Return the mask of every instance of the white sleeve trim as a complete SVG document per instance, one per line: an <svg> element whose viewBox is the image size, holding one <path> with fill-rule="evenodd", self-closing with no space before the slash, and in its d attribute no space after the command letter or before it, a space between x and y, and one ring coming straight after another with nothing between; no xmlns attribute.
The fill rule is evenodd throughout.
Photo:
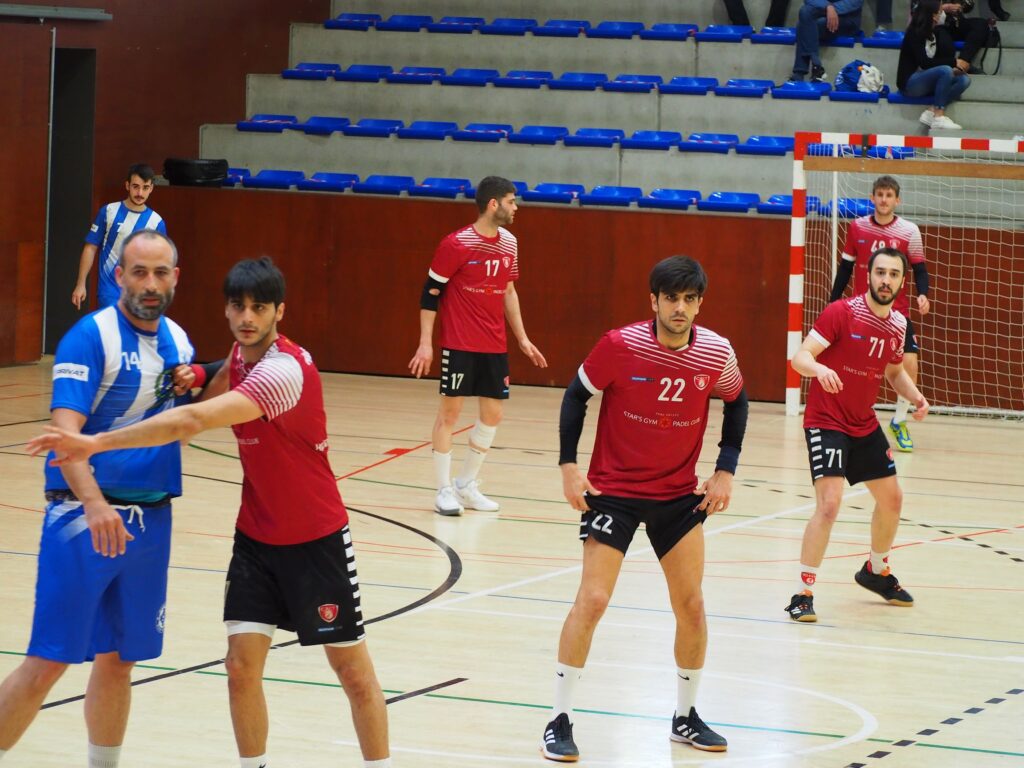
<svg viewBox="0 0 1024 768"><path fill-rule="evenodd" d="M444 277L435 272L431 269L428 269L428 276L434 280L443 284L447 283L450 279L448 277Z"/></svg>
<svg viewBox="0 0 1024 768"><path fill-rule="evenodd" d="M846 261L856 262L856 257L853 255L848 254L844 252L842 255L842 259Z"/></svg>
<svg viewBox="0 0 1024 768"><path fill-rule="evenodd" d="M827 348L831 345L831 342L826 339L818 332L814 329L812 329L809 334L810 337L814 339Z"/></svg>
<svg viewBox="0 0 1024 768"><path fill-rule="evenodd" d="M588 377L584 369L584 365L581 365L578 370L578 374L581 381L587 390L593 395L599 394L601 390L595 387Z"/></svg>

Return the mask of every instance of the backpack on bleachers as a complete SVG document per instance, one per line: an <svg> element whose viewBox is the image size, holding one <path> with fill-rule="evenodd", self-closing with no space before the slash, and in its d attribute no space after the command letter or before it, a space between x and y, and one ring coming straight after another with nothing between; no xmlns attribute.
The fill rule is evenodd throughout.
<svg viewBox="0 0 1024 768"><path fill-rule="evenodd" d="M837 91L873 93L882 91L885 86L883 73L876 67L865 61L856 59L843 67L836 76L833 87Z"/></svg>

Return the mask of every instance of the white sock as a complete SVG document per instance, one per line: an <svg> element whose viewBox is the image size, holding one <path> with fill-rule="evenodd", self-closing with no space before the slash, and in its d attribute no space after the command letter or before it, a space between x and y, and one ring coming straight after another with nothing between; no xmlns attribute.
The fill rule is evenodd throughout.
<svg viewBox="0 0 1024 768"><path fill-rule="evenodd" d="M89 768L118 768L121 746L101 746L90 743L88 745L88 764Z"/></svg>
<svg viewBox="0 0 1024 768"><path fill-rule="evenodd" d="M444 453L433 451L433 458L437 488L440 490L445 487L451 485L450 473L452 456L452 452Z"/></svg>
<svg viewBox="0 0 1024 768"><path fill-rule="evenodd" d="M391 768L392 766L391 758L387 757L379 760L364 760L364 768Z"/></svg>
<svg viewBox="0 0 1024 768"><path fill-rule="evenodd" d="M471 482L476 479L487 455L487 451L481 452L470 446L467 451L461 473L455 482L461 487L465 487Z"/></svg>
<svg viewBox="0 0 1024 768"><path fill-rule="evenodd" d="M458 484L463 487L475 480L493 442L498 427L487 425L478 420L469 435L469 447L462 471L457 480Z"/></svg>
<svg viewBox="0 0 1024 768"><path fill-rule="evenodd" d="M677 668L677 716L686 717L695 705L697 691L701 677L702 669L689 669Z"/></svg>
<svg viewBox="0 0 1024 768"><path fill-rule="evenodd" d="M269 768L269 761L266 754L256 757L240 757L240 768Z"/></svg>
<svg viewBox="0 0 1024 768"><path fill-rule="evenodd" d="M888 566L887 562L890 552L881 553L870 550L870 567L873 574L882 574Z"/></svg>
<svg viewBox="0 0 1024 768"><path fill-rule="evenodd" d="M816 581L817 571L817 567L808 566L800 563L800 574L798 594L804 591L813 592L813 588Z"/></svg>
<svg viewBox="0 0 1024 768"><path fill-rule="evenodd" d="M570 666L558 662L556 666L555 691L554 704L552 710L552 719L556 718L559 714L564 713L568 714L571 722L572 718L572 702L575 686L582 677L583 669Z"/></svg>
<svg viewBox="0 0 1024 768"><path fill-rule="evenodd" d="M903 423L906 421L909 409L910 402L901 396L898 396L896 403L895 412L893 419L893 422L897 424Z"/></svg>
<svg viewBox="0 0 1024 768"><path fill-rule="evenodd" d="M2 749L0 749L0 760L2 760L7 751Z"/></svg>

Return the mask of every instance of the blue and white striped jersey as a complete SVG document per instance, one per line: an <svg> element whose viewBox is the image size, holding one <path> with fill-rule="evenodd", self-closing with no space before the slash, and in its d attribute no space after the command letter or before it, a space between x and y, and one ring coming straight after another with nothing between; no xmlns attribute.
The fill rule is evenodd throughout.
<svg viewBox="0 0 1024 768"><path fill-rule="evenodd" d="M116 304L120 294L120 288L117 284L114 275L114 270L117 264L122 243L133 231L144 229L154 230L166 235L166 226L161 216L148 206L141 213L130 210L123 201L108 204L101 208L85 239L86 243L97 246L99 250L97 259L98 267L98 289L97 294L100 308Z"/></svg>
<svg viewBox="0 0 1024 768"><path fill-rule="evenodd" d="M193 362L194 349L184 330L172 320L162 317L157 332L142 331L130 323L115 305L86 315L70 329L58 346L54 364L51 409L67 408L88 416L81 432L91 434L130 425L172 407L178 399L173 394L172 371L178 364ZM152 494L181 495L181 465L179 444L175 442L159 447L118 450L94 455L90 460L96 482L108 495L119 496L118 491L131 491L132 498ZM60 469L46 464L46 490L68 489Z"/></svg>

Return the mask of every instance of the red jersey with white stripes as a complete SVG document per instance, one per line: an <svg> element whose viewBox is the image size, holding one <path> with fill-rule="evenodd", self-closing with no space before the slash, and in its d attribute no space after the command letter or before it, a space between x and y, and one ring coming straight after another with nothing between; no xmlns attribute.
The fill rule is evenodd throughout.
<svg viewBox="0 0 1024 768"><path fill-rule="evenodd" d="M283 336L279 336L259 361L250 366L243 360L240 346L236 343L230 357L230 388L250 398L263 412L262 418L234 426L244 475L241 505L236 527L252 539L271 545L288 545L308 542L340 530L349 520L329 463L327 430L320 376L308 351Z"/></svg>
<svg viewBox="0 0 1024 768"><path fill-rule="evenodd" d="M917 225L896 215L888 225L877 224L872 214L858 218L851 222L848 229L842 259L854 262L853 296L860 296L868 292L868 262L872 253L882 247L896 248L905 254L911 264L926 262L920 230ZM902 289L891 307L908 317L910 291L912 280L912 272L907 275Z"/></svg>
<svg viewBox="0 0 1024 768"><path fill-rule="evenodd" d="M428 275L446 285L440 300L440 345L445 348L474 352L502 353L507 351L504 309L504 297L509 282L518 280L517 239L507 230L499 226L497 237L483 237L471 224L447 236L440 244L431 263Z"/></svg>
<svg viewBox="0 0 1024 768"><path fill-rule="evenodd" d="M652 319L613 330L604 335L579 369L580 380L591 393L603 392L596 437L588 477L595 489L613 496L666 500L690 493L697 487L696 467L705 434L711 394L732 402L743 389L743 379L729 341L704 327L693 326L689 345L672 351L658 341Z"/></svg>
<svg viewBox="0 0 1024 768"><path fill-rule="evenodd" d="M815 359L837 373L844 387L837 395L826 392L815 378L810 381L803 426L840 431L857 438L871 434L879 425L873 409L887 365L902 362L907 318L893 309L886 318L880 318L870 310L863 295L829 304L816 321L809 335L827 348Z"/></svg>

